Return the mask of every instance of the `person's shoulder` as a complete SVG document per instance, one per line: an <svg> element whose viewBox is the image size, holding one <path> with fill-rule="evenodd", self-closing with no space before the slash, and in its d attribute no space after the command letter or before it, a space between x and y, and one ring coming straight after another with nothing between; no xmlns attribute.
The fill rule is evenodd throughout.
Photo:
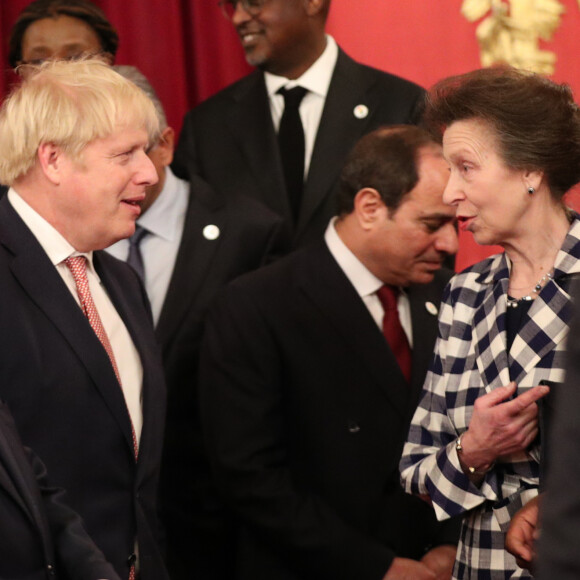
<svg viewBox="0 0 580 580"><path fill-rule="evenodd" d="M422 95L425 93L425 89L416 83L393 73L370 66L356 61L341 49L340 50L337 65L338 70L342 69L348 73L349 70L354 71L356 70L357 74L367 78L382 86L391 90L398 90L406 92L410 94Z"/></svg>
<svg viewBox="0 0 580 580"><path fill-rule="evenodd" d="M284 219L260 201L240 193L225 195L219 192L200 176L192 175L189 180L190 198L190 203L197 203L211 211L220 210L233 220L238 229L262 227L268 228L277 226L281 227Z"/></svg>
<svg viewBox="0 0 580 580"><path fill-rule="evenodd" d="M243 294L254 297L267 296L279 298L284 301L286 296L291 294L299 281L304 279L311 270L313 265L320 263L319 254L325 251L324 242L320 241L295 250L267 265L261 267L256 270L243 274L228 284L223 293L227 295Z"/></svg>
<svg viewBox="0 0 580 580"><path fill-rule="evenodd" d="M493 283L496 279L509 276L503 253L499 253L488 257L466 268L452 277L447 287L445 299L449 296L451 302L465 305L474 306L480 303L487 290Z"/></svg>
<svg viewBox="0 0 580 580"><path fill-rule="evenodd" d="M188 116L206 115L217 109L221 110L233 101L237 100L247 94L247 92L255 89L259 86L263 85L263 75L260 71L256 70L238 80L232 83L211 96L204 100L188 112Z"/></svg>

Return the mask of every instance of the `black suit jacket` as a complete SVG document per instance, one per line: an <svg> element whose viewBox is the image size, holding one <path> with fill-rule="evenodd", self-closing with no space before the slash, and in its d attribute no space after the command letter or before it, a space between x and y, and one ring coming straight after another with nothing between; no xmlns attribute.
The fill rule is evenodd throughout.
<svg viewBox="0 0 580 580"><path fill-rule="evenodd" d="M63 503L64 492L48 486L44 465L30 450L23 447L12 418L6 405L0 402L0 537L0 578L23 578L30 580L68 579L73 580L96 580L100 579L119 580L118 576L88 536L82 525L79 516Z"/></svg>
<svg viewBox="0 0 580 580"><path fill-rule="evenodd" d="M124 399L107 355L79 306L38 242L5 197L0 202L0 319L2 331L0 335L0 396L9 403L24 443L33 448L46 465L54 484L67 489L70 504L82 517L89 533L123 579L129 573L128 558L133 552L135 536L140 544L141 580L158 580L166 577L157 543L156 499L165 410L165 391L163 375L143 290L135 273L125 264L102 252L94 252L94 265L115 307L125 323L141 357L144 373L142 397L143 423L138 464L134 460L130 420Z"/></svg>
<svg viewBox="0 0 580 580"><path fill-rule="evenodd" d="M209 314L200 372L202 423L218 487L242 520L236 577L240 579L296 580L308 578L342 580L381 580L395 555L419 559L430 544L457 540L455 521L449 534L435 520L432 508L417 498L404 494L399 485L398 462L431 356L437 331L437 318L426 309L427 301L437 305L449 274L439 273L432 284L409 289L414 339L412 384L408 386L381 332L324 243L303 249L268 267L232 282Z"/></svg>
<svg viewBox="0 0 580 580"><path fill-rule="evenodd" d="M547 467L545 491L541 503L540 524L541 532L538 549L537 574L533 576L539 580L575 580L580 578L580 553L578 549L578 539L580 535L580 466L578 462L578 450L580 446L580 424L578 418L580 403L580 319L578 308L580 293L580 283L576 282L572 287L571 293L575 304L575 313L568 338L566 374L564 383L553 385L549 395L549 404L553 406L548 432L541 435L547 438L549 445L547 450L549 457L544 456L544 448L542 459L549 459Z"/></svg>
<svg viewBox="0 0 580 580"><path fill-rule="evenodd" d="M327 96L315 143L298 222L293 225L288 197L285 192L284 178L263 73L256 71L223 90L191 111L186 116L175 155L174 168L182 178L188 173L201 175L216 191L228 196L236 192L248 195L260 201L283 218L296 246L301 246L320 237L324 232L330 218L336 214L336 195L339 174L345 158L359 137L381 126L416 122L422 109L424 91L419 86L395 76L357 63L340 50ZM365 105L368 109L367 117L359 118L353 112L357 105Z"/></svg>
<svg viewBox="0 0 580 580"><path fill-rule="evenodd" d="M168 404L161 491L161 502L167 535L168 563L173 578L201 579L229 578L233 551L230 519L215 495L203 446L198 414L197 391L198 359L206 312L217 292L229 281L241 274L257 268L286 250L288 242L284 236L281 218L254 200L237 195L225 197L215 192L200 178L191 176L190 193L183 234L174 269L156 328L156 334L161 346L168 388ZM203 230L208 224L219 227L220 234L214 241L204 237Z"/></svg>

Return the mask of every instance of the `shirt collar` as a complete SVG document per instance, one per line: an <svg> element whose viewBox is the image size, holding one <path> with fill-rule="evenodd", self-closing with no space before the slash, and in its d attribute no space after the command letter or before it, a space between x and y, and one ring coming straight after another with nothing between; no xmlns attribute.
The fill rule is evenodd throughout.
<svg viewBox="0 0 580 580"><path fill-rule="evenodd" d="M165 182L163 188L158 197L144 215L138 219L138 224L153 234L158 236L171 242L175 240L176 234L179 230L179 223L187 208L187 194L189 186L187 182L176 177L169 167L166 167ZM185 190L185 195L177 195L179 190Z"/></svg>
<svg viewBox="0 0 580 580"><path fill-rule="evenodd" d="M336 231L335 227L336 217L331 219L325 233L325 240L330 252L338 264L361 297L372 295L383 285L382 281L369 271L355 255L344 243Z"/></svg>
<svg viewBox="0 0 580 580"><path fill-rule="evenodd" d="M290 80L284 77L267 72L264 73L266 86L270 98L282 87L292 88L296 86L300 86L326 99L327 94L338 56L338 47L335 41L330 35L326 35L326 48L318 59L298 79Z"/></svg>
<svg viewBox="0 0 580 580"><path fill-rule="evenodd" d="M52 264L56 266L69 257L81 255L87 258L88 265L94 272L93 263L93 252L82 253L75 250L73 246L46 220L27 203L15 190L11 188L8 193L8 199L10 203L38 241L48 256Z"/></svg>

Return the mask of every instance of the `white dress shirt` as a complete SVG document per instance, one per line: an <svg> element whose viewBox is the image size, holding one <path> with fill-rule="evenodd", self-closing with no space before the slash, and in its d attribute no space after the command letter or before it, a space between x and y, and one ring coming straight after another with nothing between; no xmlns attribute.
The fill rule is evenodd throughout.
<svg viewBox="0 0 580 580"><path fill-rule="evenodd" d="M305 137L305 181L308 174L313 149L327 94L338 56L338 47L332 36L326 35L327 42L325 50L322 54L305 73L297 79L292 80L265 72L265 82L268 93L273 123L277 133L284 109L284 97L276 92L283 87L290 89L299 86L308 90L301 103L299 110Z"/></svg>
<svg viewBox="0 0 580 580"><path fill-rule="evenodd" d="M83 255L87 260L87 276L92 297L111 345L120 376L124 396L136 436L139 442L143 422L142 407L142 392L143 370L139 354L123 321L117 312L93 266L93 252L80 253L49 223L19 196L13 188L8 191L8 200L39 242L80 307L80 302L72 273L64 262L68 257Z"/></svg>
<svg viewBox="0 0 580 580"><path fill-rule="evenodd" d="M148 210L138 219L137 224L149 231L140 244L140 248L144 266L145 276L145 286L150 302L155 324L157 324L173 272L182 237L189 197L189 183L176 177L167 166L164 186L158 197ZM129 241L125 238L105 250L119 259L126 261L129 253Z"/></svg>
<svg viewBox="0 0 580 580"><path fill-rule="evenodd" d="M325 233L325 241L330 252L361 298L382 333L384 311L376 292L385 284L368 270L344 243L337 233L334 225L337 217L331 219ZM413 346L410 307L409 300L404 290L400 288L397 305L400 321L411 347Z"/></svg>

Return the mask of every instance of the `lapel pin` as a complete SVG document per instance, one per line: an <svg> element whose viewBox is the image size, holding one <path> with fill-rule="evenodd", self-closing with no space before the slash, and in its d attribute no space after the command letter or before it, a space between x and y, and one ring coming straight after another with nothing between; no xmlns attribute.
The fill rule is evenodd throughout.
<svg viewBox="0 0 580 580"><path fill-rule="evenodd" d="M357 119L363 119L367 117L369 113L369 110L367 106L363 104L360 104L356 106L355 107L353 111L354 115Z"/></svg>
<svg viewBox="0 0 580 580"><path fill-rule="evenodd" d="M220 234L220 231L218 226L212 224L204 227L202 232L204 237L208 240L214 240L218 238Z"/></svg>
<svg viewBox="0 0 580 580"><path fill-rule="evenodd" d="M429 301L425 303L425 307L428 313L434 316L438 315L438 310L437 306L433 303Z"/></svg>

